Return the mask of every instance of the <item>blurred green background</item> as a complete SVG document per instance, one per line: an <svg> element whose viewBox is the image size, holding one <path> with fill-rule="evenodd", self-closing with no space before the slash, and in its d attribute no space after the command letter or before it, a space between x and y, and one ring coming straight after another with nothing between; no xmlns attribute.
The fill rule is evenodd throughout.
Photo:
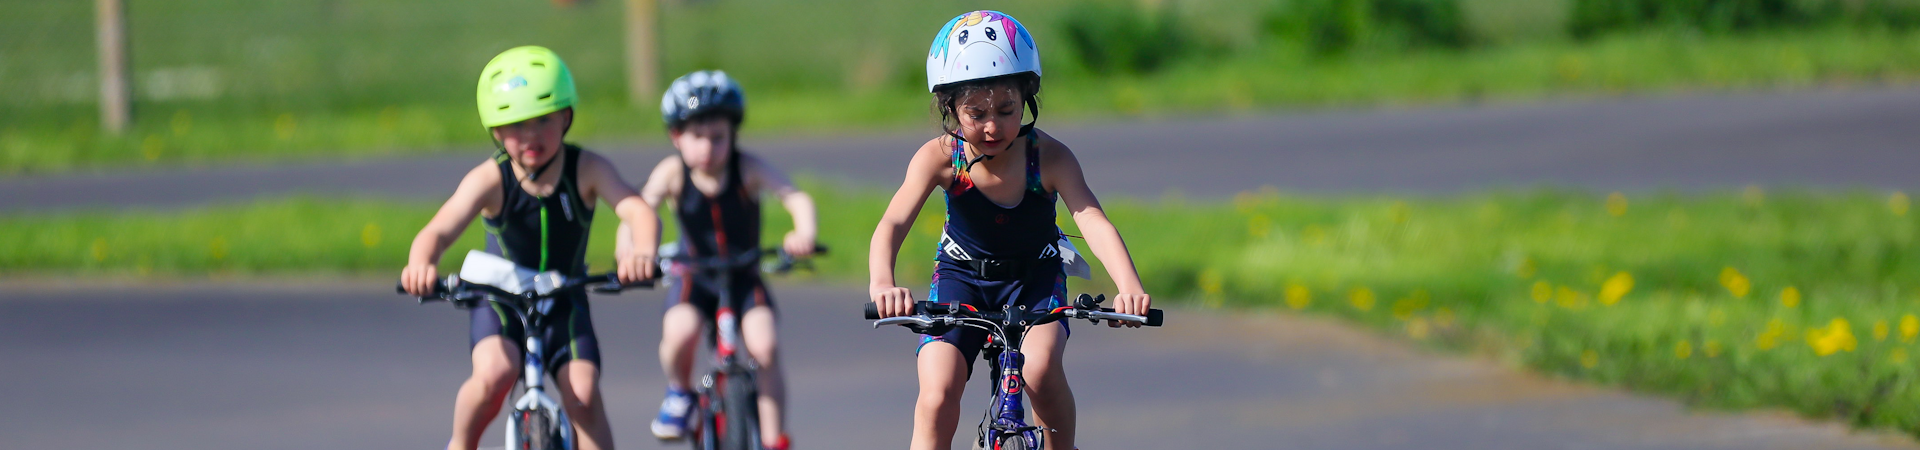
<svg viewBox="0 0 1920 450"><path fill-rule="evenodd" d="M1907 80L1920 72L1919 0L1099 0L1029 1L662 0L658 20L661 82L697 68L724 68L743 83L753 104L747 133L818 134L928 126L922 55L933 30L956 13L979 8L1001 8L1021 18L1045 48L1048 119L1089 120L1122 115L1230 114L1327 105L1415 104L1696 89L1758 88ZM556 48L574 68L584 96L575 138L628 141L660 133L653 99L629 104L624 74L621 0L584 1L569 7L538 0L127 0L136 125L122 137L98 132L92 3L0 0L0 21L0 123L0 172L46 172L98 166L421 152L488 145L470 110L474 73L492 54L515 45L538 44Z"/></svg>

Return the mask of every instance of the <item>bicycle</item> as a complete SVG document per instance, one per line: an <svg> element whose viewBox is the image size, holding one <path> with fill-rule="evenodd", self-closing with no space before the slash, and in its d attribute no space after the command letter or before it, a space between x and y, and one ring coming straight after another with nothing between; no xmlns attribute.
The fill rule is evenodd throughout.
<svg viewBox="0 0 1920 450"><path fill-rule="evenodd" d="M765 257L773 256L776 260L759 268L764 273L787 273L797 267L807 267L808 262L777 248L756 249L729 256L699 257L679 255L676 247L662 246L662 263L682 264L717 281L719 302L712 317L704 317L710 345L713 349L713 364L699 380L694 390L695 419L689 440L695 450L759 450L763 449L759 432L758 389L756 374L758 368L751 358L741 356L739 327L740 319L730 303L732 298L732 275L735 270L754 267ZM818 255L828 252L826 246L816 246L814 254Z"/></svg>
<svg viewBox="0 0 1920 450"><path fill-rule="evenodd" d="M1097 325L1102 320L1114 322L1137 322L1154 328L1163 325L1163 311L1151 308L1146 315L1120 314L1099 306L1106 300L1104 294L1097 297L1082 293L1071 306L1060 307L1044 312L1031 311L1006 304L1000 312L982 312L969 305L917 301L911 315L880 319L875 303L865 304L865 318L874 321L875 328L885 325L901 325L923 335L945 327L962 326L980 329L991 333L985 348L999 350L999 356L990 362L992 369L999 372L991 390L993 398L977 429L978 435L973 444L975 450L1034 450L1044 448L1042 428L1026 425L1023 389L1026 385L1023 373L1024 357L1021 351L1024 335L1033 327L1068 319L1086 319Z"/></svg>
<svg viewBox="0 0 1920 450"><path fill-rule="evenodd" d="M461 272L437 283L431 297L417 297L420 304L436 301L447 301L459 310L473 309L484 300L513 312L521 322L525 336L522 371L513 391L520 393L508 417L505 450L570 450L575 448L573 428L563 408L545 392L545 368L549 362L529 355L541 355L544 344L540 331L546 325L547 315L559 295L586 288L596 293L617 293L626 288L652 287L652 281L621 286L613 273L575 277L568 277L553 271L535 273L530 269L516 266L503 258L474 250L466 258ZM395 286L398 293L407 294L402 286Z"/></svg>

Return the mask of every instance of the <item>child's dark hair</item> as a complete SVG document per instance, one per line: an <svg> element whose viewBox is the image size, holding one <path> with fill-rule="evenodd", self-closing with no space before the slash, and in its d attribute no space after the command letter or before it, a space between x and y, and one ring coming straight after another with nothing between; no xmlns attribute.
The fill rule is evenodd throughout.
<svg viewBox="0 0 1920 450"><path fill-rule="evenodd" d="M1040 105L1037 98L1040 90L1040 77L1031 73L1021 73L955 83L941 86L934 91L933 109L939 118L943 133L955 134L958 127L957 101L975 93L989 92L1005 89L1013 89L1018 93L1030 116L1029 120L1037 122Z"/></svg>

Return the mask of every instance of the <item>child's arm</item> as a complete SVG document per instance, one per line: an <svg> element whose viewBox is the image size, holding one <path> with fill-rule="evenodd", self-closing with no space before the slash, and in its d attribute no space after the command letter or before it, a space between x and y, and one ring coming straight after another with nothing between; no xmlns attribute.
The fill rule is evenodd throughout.
<svg viewBox="0 0 1920 450"><path fill-rule="evenodd" d="M1118 291L1114 298L1114 308L1118 313L1144 315L1151 306L1150 298L1145 292L1122 237L1104 213L1096 196L1086 184L1081 166L1069 148L1046 135L1041 141L1043 178L1061 198L1078 226L1094 255L1103 263Z"/></svg>
<svg viewBox="0 0 1920 450"><path fill-rule="evenodd" d="M657 211L667 200L676 196L675 188L681 184L678 156L669 156L656 165L638 194L643 202L658 216ZM616 233L616 254L624 255L631 251L634 242L627 224L623 222ZM656 230L662 230L656 218ZM655 246L657 252L658 241L656 239ZM656 238L661 234L656 232Z"/></svg>
<svg viewBox="0 0 1920 450"><path fill-rule="evenodd" d="M783 247L788 254L798 257L806 257L811 255L816 245L817 233L817 216L813 201L809 195L797 188L786 174L757 157L739 152L746 183L757 192L769 192L779 199L782 205L793 219L794 229L787 233L783 241Z"/></svg>
<svg viewBox="0 0 1920 450"><path fill-rule="evenodd" d="M498 168L490 161L470 171L462 180L453 194L415 238L410 248L408 265L403 270L401 283L410 295L423 297L431 294L438 277L437 265L442 254L463 232L476 216L487 210L497 210L501 201L501 178Z"/></svg>
<svg viewBox="0 0 1920 450"><path fill-rule="evenodd" d="M642 243L617 254L617 276L621 283L633 283L654 278L660 223L653 209L619 174L612 163L592 152L583 152L578 170L583 188L612 207L623 225L623 232L632 242Z"/></svg>
<svg viewBox="0 0 1920 450"><path fill-rule="evenodd" d="M899 248L910 231L928 195L937 187L945 186L942 181L951 176L951 166L942 144L943 138L931 141L918 150L911 161L903 184L893 197L877 226L870 244L869 266L870 270L870 298L876 305L882 317L902 316L911 313L912 299L910 291L896 285L893 271Z"/></svg>

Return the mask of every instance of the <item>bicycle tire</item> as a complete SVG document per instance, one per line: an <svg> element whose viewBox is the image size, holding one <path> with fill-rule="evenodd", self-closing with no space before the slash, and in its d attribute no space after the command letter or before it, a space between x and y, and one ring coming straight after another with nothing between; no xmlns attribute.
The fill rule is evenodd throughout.
<svg viewBox="0 0 1920 450"><path fill-rule="evenodd" d="M1018 435L1004 436L994 450L1033 450L1028 444L1024 437Z"/></svg>
<svg viewBox="0 0 1920 450"><path fill-rule="evenodd" d="M721 398L726 428L721 436L722 450L759 450L757 387L751 374L738 373L726 378Z"/></svg>
<svg viewBox="0 0 1920 450"><path fill-rule="evenodd" d="M563 448L564 443L559 438L550 418L539 410L523 410L513 412L518 422L517 431L519 435L520 450L568 450Z"/></svg>

